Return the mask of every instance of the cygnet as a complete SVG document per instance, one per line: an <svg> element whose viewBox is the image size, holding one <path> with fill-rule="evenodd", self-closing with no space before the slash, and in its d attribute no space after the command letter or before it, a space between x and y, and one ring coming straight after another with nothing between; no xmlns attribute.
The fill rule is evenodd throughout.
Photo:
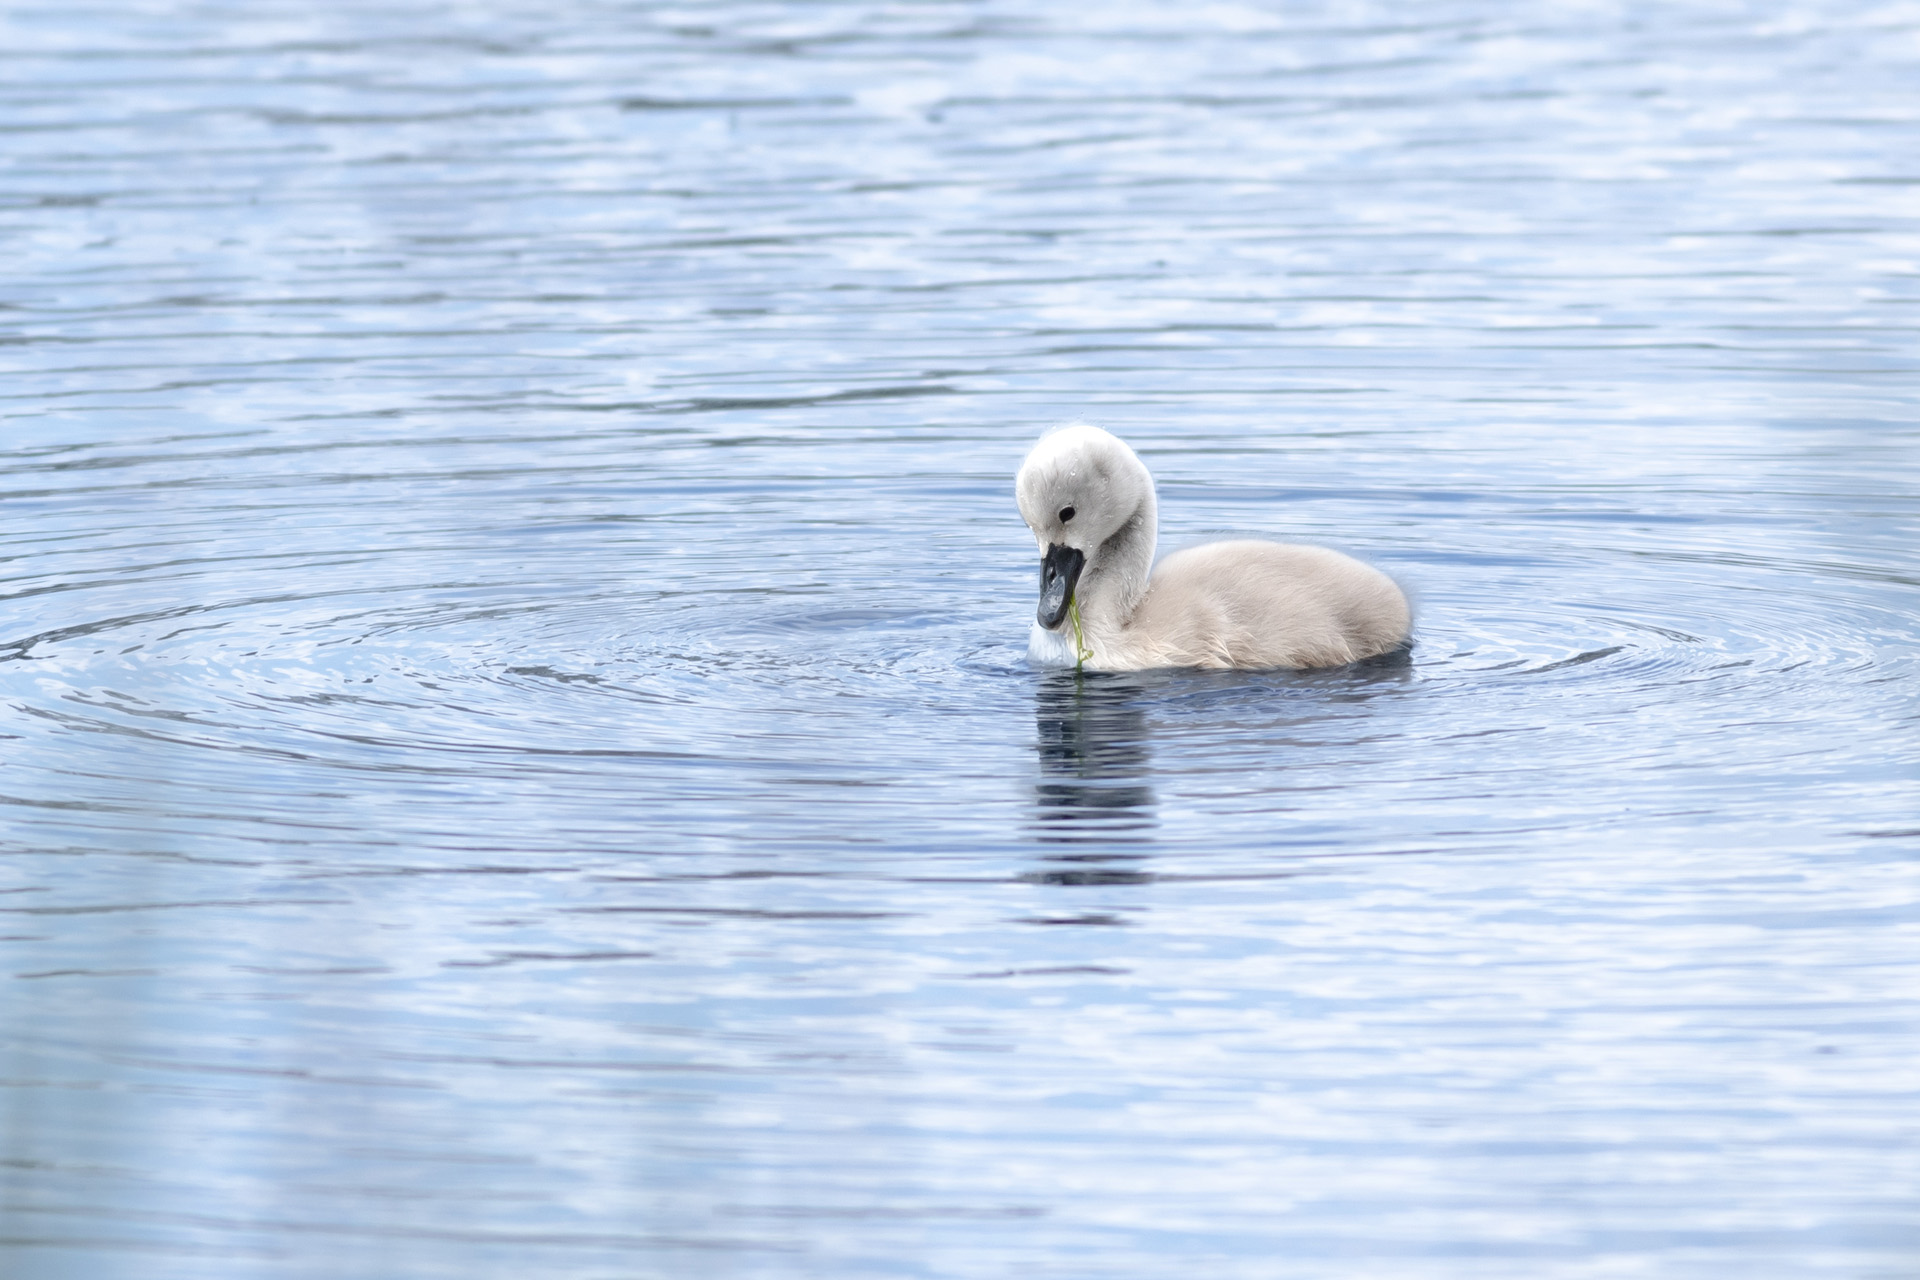
<svg viewBox="0 0 1920 1280"><path fill-rule="evenodd" d="M1040 599L1028 653L1037 664L1121 671L1171 667L1304 669L1336 666L1388 653L1408 643L1411 615L1403 592L1385 573L1330 549L1251 540L1219 541L1173 553L1154 566L1158 506L1151 473L1124 442L1097 427L1078 423L1042 438L1023 463L1016 480L1017 503L1042 552Z"/></svg>

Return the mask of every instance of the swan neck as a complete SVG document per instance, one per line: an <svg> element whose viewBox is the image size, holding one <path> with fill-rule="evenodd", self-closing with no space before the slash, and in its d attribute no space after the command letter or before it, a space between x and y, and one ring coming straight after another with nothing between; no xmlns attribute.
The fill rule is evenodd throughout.
<svg viewBox="0 0 1920 1280"><path fill-rule="evenodd" d="M1157 537L1157 504L1151 489L1131 517L1090 556L1083 583L1083 610L1091 620L1109 627L1125 625L1146 594Z"/></svg>

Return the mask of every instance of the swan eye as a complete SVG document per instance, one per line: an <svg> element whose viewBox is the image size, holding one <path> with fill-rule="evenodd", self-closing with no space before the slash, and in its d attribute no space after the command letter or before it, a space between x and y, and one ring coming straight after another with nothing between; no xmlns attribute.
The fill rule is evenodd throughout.
<svg viewBox="0 0 1920 1280"><path fill-rule="evenodd" d="M1059 517L1062 523L1070 522L1074 517L1076 513L1076 509L1072 506L1068 506L1061 509L1059 513Z"/></svg>

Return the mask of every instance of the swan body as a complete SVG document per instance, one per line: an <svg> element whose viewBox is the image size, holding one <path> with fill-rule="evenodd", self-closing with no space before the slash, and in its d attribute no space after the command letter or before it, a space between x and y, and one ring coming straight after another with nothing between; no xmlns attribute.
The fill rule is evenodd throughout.
<svg viewBox="0 0 1920 1280"><path fill-rule="evenodd" d="M1249 540L1220 541L1176 552L1153 564L1157 532L1157 500L1150 472L1126 444L1100 428L1078 423L1043 438L1028 456L1015 479L1018 507L1043 552L1041 601L1030 637L1029 658L1037 664L1119 671L1170 667L1303 669L1341 665L1390 652L1408 642L1411 614L1403 592L1386 574L1340 553L1322 548Z"/></svg>

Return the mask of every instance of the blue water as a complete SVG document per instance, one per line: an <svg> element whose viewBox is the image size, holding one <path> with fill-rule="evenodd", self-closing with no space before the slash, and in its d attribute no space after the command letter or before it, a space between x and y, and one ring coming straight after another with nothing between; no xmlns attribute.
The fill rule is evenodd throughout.
<svg viewBox="0 0 1920 1280"><path fill-rule="evenodd" d="M11 1280L761 1277L1896 1277L1920 1270L1920 15L1915 4L1004 5L50 3L19 0L0 27L0 1271ZM1243 533L1334 545L1392 572L1416 602L1410 663L1322 673L1044 674L1023 660L1038 558L1011 500L1012 472L1041 429L1081 417L1120 433L1159 477L1164 547Z"/></svg>

